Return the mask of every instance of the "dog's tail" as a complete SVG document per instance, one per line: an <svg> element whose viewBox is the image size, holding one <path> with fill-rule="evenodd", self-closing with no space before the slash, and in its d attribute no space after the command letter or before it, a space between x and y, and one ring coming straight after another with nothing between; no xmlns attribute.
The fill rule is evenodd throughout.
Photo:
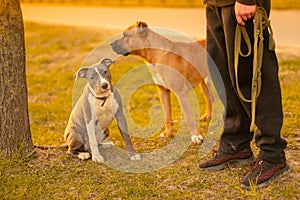
<svg viewBox="0 0 300 200"><path fill-rule="evenodd" d="M38 145L34 145L34 148L36 148L44 150L57 149L61 149L68 148L68 145L66 144L62 144L64 145L56 146L48 146Z"/></svg>

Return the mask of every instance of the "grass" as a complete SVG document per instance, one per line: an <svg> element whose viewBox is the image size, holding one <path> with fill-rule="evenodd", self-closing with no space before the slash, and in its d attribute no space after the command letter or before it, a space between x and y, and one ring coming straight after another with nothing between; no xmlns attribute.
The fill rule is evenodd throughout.
<svg viewBox="0 0 300 200"><path fill-rule="evenodd" d="M65 149L43 150L37 150L33 157L22 159L8 159L0 158L0 198L5 199L296 199L300 194L299 190L300 186L299 177L300 169L299 165L300 119L299 102L300 60L286 60L280 62L280 79L282 83L284 114L285 119L282 134L288 141L288 146L286 151L288 162L292 168L291 172L277 182L273 182L268 188L262 189L253 188L250 192L240 189L240 178L246 173L247 167L231 168L217 172L205 172L198 169L200 145L191 144L180 158L163 168L144 173L130 173L116 170L103 164L97 164L90 160L84 162L68 157ZM27 78L29 94L29 107L33 144L50 145L59 145L64 143L63 134L72 106L72 95L74 83L73 76L89 54L99 43L117 33L109 30L68 27L30 23L25 23L27 58ZM156 90L153 85L146 85L135 92L130 102L130 114L137 124L146 125L150 119L147 115L148 109L159 102ZM133 143L138 152L149 152L165 147L172 139L158 139L159 130L155 135L147 138L133 138ZM141 61L134 58L126 58L111 68L114 85L133 66L141 66ZM124 146L114 122L110 128L111 134L110 138L120 149ZM172 96L175 123L175 127L179 129L180 111L176 98ZM200 123L200 130L205 131L208 123ZM199 95L200 109L203 108L203 98ZM112 155L106 152L105 156Z"/></svg>
<svg viewBox="0 0 300 200"><path fill-rule="evenodd" d="M82 0L78 1L74 0L23 0L20 2L25 3L51 4L58 5L63 5L86 6L99 6L122 7L170 7L175 8L192 7L203 8L204 6L201 0L183 0L179 1L173 0L128 0L124 1L120 0L85 0L87 1ZM300 9L300 5L299 1L295 0L272 0L272 9Z"/></svg>

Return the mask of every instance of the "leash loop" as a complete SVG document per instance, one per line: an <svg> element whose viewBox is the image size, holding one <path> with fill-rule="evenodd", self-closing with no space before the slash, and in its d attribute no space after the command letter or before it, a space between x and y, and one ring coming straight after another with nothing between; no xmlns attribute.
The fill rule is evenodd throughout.
<svg viewBox="0 0 300 200"><path fill-rule="evenodd" d="M248 103L251 103L251 119L250 132L254 131L255 125L255 119L257 100L259 96L261 91L262 83L261 75L262 75L261 71L263 56L264 42L264 38L263 33L266 28L269 33L269 50L275 50L275 42L273 36L273 32L270 21L266 12L263 7L258 7L255 14L253 22L254 28L253 58L253 72L251 90L251 98L247 99L241 90L239 85L238 70L239 56L246 57L250 56L252 52L252 47L251 42L249 36L245 27L237 24L235 33L234 52L234 62L235 80L237 92L241 100ZM241 50L241 44L242 36L247 46L247 52L244 54Z"/></svg>

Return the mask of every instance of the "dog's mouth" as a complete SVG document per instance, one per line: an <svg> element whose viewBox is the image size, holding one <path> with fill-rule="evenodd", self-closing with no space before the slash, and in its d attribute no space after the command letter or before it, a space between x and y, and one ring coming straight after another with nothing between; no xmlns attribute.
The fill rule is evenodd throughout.
<svg viewBox="0 0 300 200"><path fill-rule="evenodd" d="M101 95L105 94L109 92L111 88L110 84L105 82L106 83L102 83L102 84L97 86L95 91L97 95Z"/></svg>
<svg viewBox="0 0 300 200"><path fill-rule="evenodd" d="M123 56L127 56L131 54L128 52L126 53L122 53Z"/></svg>
<svg viewBox="0 0 300 200"><path fill-rule="evenodd" d="M107 90L99 92L100 91L95 91L96 95L95 94L96 98L103 98L108 97L111 91L112 90L108 89Z"/></svg>
<svg viewBox="0 0 300 200"><path fill-rule="evenodd" d="M106 98L110 95L111 91L111 86L107 83L108 84L103 84L93 89L93 88L89 83L89 89L93 96L98 99Z"/></svg>
<svg viewBox="0 0 300 200"><path fill-rule="evenodd" d="M114 52L117 52L115 53L120 54L124 56L128 56L130 53L129 51L124 48L123 48L117 44L115 43L117 42L112 42L110 45Z"/></svg>

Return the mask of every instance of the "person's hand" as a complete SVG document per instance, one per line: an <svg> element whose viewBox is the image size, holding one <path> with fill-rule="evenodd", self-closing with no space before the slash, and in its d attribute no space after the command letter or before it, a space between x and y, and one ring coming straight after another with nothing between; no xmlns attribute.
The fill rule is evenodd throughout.
<svg viewBox="0 0 300 200"><path fill-rule="evenodd" d="M248 5L242 4L238 2L236 2L235 5L235 13L238 24L244 26L246 21L250 19L255 15L256 9L256 5Z"/></svg>

